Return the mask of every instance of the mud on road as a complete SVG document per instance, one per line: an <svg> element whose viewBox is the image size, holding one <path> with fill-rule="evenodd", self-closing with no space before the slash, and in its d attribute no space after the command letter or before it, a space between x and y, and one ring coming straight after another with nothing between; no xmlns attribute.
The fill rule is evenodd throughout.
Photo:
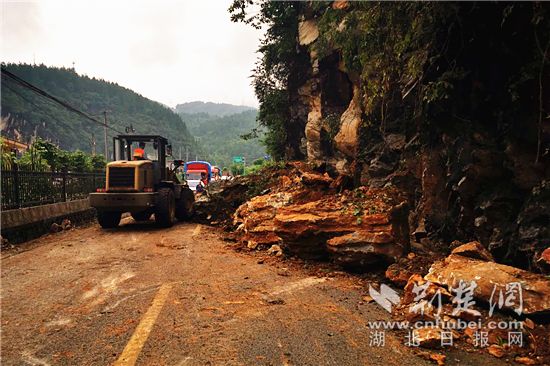
<svg viewBox="0 0 550 366"><path fill-rule="evenodd" d="M417 351L403 345L404 340L398 333L386 332L384 347L369 346L368 321L390 320L388 314L376 304L361 301L367 292L364 281L357 277L329 270L320 271L309 265L288 259L263 258L234 250L211 227L194 224L179 224L170 229L158 229L151 223L137 224L127 217L120 228L105 231L95 225L46 236L2 254L2 363L6 365L141 365L404 365L428 365L432 363L416 355ZM505 363L489 356L449 350L446 364L472 365Z"/></svg>

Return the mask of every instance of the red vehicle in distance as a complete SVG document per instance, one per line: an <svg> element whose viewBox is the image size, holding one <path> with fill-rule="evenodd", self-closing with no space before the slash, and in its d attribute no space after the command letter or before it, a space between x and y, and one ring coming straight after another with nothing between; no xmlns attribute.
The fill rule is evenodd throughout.
<svg viewBox="0 0 550 366"><path fill-rule="evenodd" d="M199 184L204 185L204 184L201 180L202 173L206 175L206 185L210 182L212 178L212 167L210 163L205 161L191 161L185 163L184 168L184 172L187 183L190 188L194 191L196 191Z"/></svg>

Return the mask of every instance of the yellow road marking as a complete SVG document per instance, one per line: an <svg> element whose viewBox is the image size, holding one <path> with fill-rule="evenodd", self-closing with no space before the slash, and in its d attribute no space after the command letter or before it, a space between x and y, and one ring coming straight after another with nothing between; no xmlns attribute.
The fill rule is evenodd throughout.
<svg viewBox="0 0 550 366"><path fill-rule="evenodd" d="M167 284L163 284L155 296L151 305L141 320L119 358L114 364L116 366L125 366L134 365L136 362L140 352L144 345L151 331L173 285L171 282Z"/></svg>

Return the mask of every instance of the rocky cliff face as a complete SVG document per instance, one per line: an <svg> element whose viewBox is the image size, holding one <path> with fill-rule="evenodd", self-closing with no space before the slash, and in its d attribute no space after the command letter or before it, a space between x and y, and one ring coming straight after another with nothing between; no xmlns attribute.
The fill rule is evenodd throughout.
<svg viewBox="0 0 550 366"><path fill-rule="evenodd" d="M521 42L534 43L530 34L525 42L512 36L528 22L534 10L523 7L507 20L498 33L496 24L487 24L488 37L479 37L464 45L453 67L461 68L463 75L452 82L451 92L438 104L425 103L431 83L440 82L450 67L439 64L428 66L426 61L435 50L427 49L424 56L411 57L407 62L419 61L421 72L414 75L387 67L388 76L373 75L368 61L353 70L348 67L350 58L369 59L359 48L347 49L340 37L363 37L361 25L349 27L366 12L344 1L337 1L322 13L305 5L298 27L297 50L307 55L308 63L302 66L303 83L289 84L291 99L290 113L294 132L288 147L290 157L304 157L310 162L334 176L340 174L350 176L356 185L377 188L393 186L405 193L410 204L409 224L411 238L425 246L446 248L454 241L478 240L501 261L512 261L521 267L541 269L541 254L550 244L550 167L548 154L550 131L547 121L537 126L537 108L550 110L550 99L547 91L541 91L541 105L530 93L537 91L535 78L523 86L517 113L502 103L513 100L502 89L510 86L510 75L520 75L523 67L531 62L536 66L536 57L510 60L498 60L526 49ZM489 15L502 14L504 5L495 5L476 10L470 9L468 26ZM548 68L542 63L539 80L550 82ZM372 89L375 83L388 83L380 87L386 91L381 96ZM448 47L458 47L455 39L449 36ZM457 16L461 16L467 9L457 6ZM421 113L410 112L424 102ZM429 67L442 67L436 73ZM512 50L501 51L504 46ZM501 40L510 37L506 44Z"/></svg>

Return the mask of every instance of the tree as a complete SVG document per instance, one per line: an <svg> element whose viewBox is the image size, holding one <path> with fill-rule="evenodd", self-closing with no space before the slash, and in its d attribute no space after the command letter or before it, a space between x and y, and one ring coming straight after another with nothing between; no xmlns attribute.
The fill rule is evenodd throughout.
<svg viewBox="0 0 550 366"><path fill-rule="evenodd" d="M262 55L253 72L253 84L256 95L260 103L258 122L267 129L264 141L266 145L268 153L276 159L301 157L300 151L295 142L300 140L299 136L290 136L286 132L292 130L292 122L290 108L289 82L299 82L304 78L303 66L307 65L308 59L306 54L297 50L296 41L300 9L304 6L301 2L285 1L259 1L260 12L252 15L247 14L248 7L255 3L251 0L235 0L230 7L231 20L235 22L243 22L257 28L267 26L266 34L258 51ZM304 134L301 130L297 129L298 134Z"/></svg>
<svg viewBox="0 0 550 366"><path fill-rule="evenodd" d="M1 167L3 170L7 170L11 169L15 160L15 155L12 151L8 151L6 147L4 146L5 144L4 140L1 136L0 138L1 160Z"/></svg>
<svg viewBox="0 0 550 366"><path fill-rule="evenodd" d="M21 157L15 161L22 169L33 171L58 171L65 170L73 172L90 172L104 169L106 164L103 155L92 156L82 151L78 150L72 152L60 149L55 145L50 142L39 139L37 139Z"/></svg>
<svg viewBox="0 0 550 366"><path fill-rule="evenodd" d="M244 165L241 163L232 163L230 166L230 170L232 174L233 175L235 176L244 174Z"/></svg>
<svg viewBox="0 0 550 366"><path fill-rule="evenodd" d="M32 153L34 150L39 155L40 159L43 159L51 169L53 171L60 169L63 166L67 164L65 164L66 158L65 160L64 152L51 142L43 140L39 138L30 146L32 147L28 150Z"/></svg>
<svg viewBox="0 0 550 366"><path fill-rule="evenodd" d="M102 155L95 155L91 156L91 164L92 168L94 171L101 170L105 169L106 163L105 157Z"/></svg>
<svg viewBox="0 0 550 366"><path fill-rule="evenodd" d="M86 172L92 170L91 157L79 150L67 154L68 163L66 168L70 171L81 172Z"/></svg>

